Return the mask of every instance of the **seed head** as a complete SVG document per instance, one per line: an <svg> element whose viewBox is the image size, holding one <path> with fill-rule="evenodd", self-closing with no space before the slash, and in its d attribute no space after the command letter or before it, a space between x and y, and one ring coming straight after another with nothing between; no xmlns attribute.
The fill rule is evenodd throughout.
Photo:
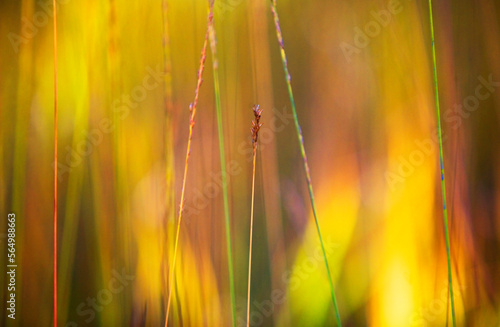
<svg viewBox="0 0 500 327"><path fill-rule="evenodd" d="M258 137L258 133L263 123L260 123L261 113L262 115L262 109L259 109L259 105L255 105L257 106L254 106L252 110L253 110L255 118L252 122L251 132L252 134L252 142L255 146L257 142Z"/></svg>

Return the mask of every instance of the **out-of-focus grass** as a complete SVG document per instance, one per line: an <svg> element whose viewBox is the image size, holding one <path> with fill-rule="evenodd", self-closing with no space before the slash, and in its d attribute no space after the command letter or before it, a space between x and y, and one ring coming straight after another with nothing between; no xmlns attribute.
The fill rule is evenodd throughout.
<svg viewBox="0 0 500 327"><path fill-rule="evenodd" d="M226 143L225 141L223 124L222 119L222 109L220 95L220 88L218 68L217 49L217 42L215 24L213 20L209 27L210 48L211 50L214 87L214 93L216 110L218 135L220 158L220 162L221 172L226 172L227 170L225 150ZM229 212L229 198L227 180L227 174L221 174L221 184L223 200L225 229L226 233L227 261L228 268L229 284L231 303L231 309L232 323L233 327L236 327L236 305L234 281L233 263L232 246L231 227Z"/></svg>
<svg viewBox="0 0 500 327"><path fill-rule="evenodd" d="M436 51L434 32L432 1L429 0L429 13L431 37L434 77L435 93L436 105L438 142L439 144L439 156L441 183L444 229L447 260L448 281L448 285L450 296L449 298L451 305L452 326L456 327L455 302L453 290L452 272L452 268L449 231L447 200L446 191L445 172L443 154L443 142L441 122L440 101L438 83Z"/></svg>
<svg viewBox="0 0 500 327"><path fill-rule="evenodd" d="M441 207L438 146L432 136L436 128L433 99L432 63L427 3L401 1L401 11L347 61L339 45L343 42L354 44L355 32L375 20L372 12L388 9L388 2L372 1L333 2L322 0L299 4L283 0L278 6L293 90L308 156L322 230L332 269L332 278L344 324L378 326L443 325L452 318L446 293L447 267ZM72 0L58 7L59 163L70 168L59 180L59 322L81 326L164 325L169 270L184 164L190 104L196 82L200 48L206 29L206 1L168 1L168 13L162 12L162 1L139 3L116 0L109 2ZM247 275L251 167L248 111L256 102L265 109L257 162L251 310L253 326L332 325L336 322L324 266L314 259L318 244L291 113L269 1L216 1L217 57L226 167L237 168L227 176L229 214L231 218L237 325L245 318ZM447 184L457 325L482 326L498 325L498 272L499 206L499 93L497 88L466 117L454 112L479 86L478 76L499 81L499 4L491 0L434 2L436 50L443 122L443 155ZM21 32L22 23L44 9L32 0L0 3L0 104L1 214L13 211L17 215L18 326L49 326L52 319L53 59L52 27L50 18L16 53L6 35ZM232 324L223 193L220 183L221 162L214 86L212 65L207 65L200 95L186 190L186 214L182 224L171 326L227 326ZM149 69L164 71L164 50L170 54L170 77L156 85L121 118L113 109L113 103L142 85ZM115 272L124 271L135 277L89 320L76 309L108 288ZM115 123L111 131L103 132L99 126L105 118ZM74 157L81 143L92 146L88 154ZM399 174L400 165L412 161L411 173ZM432 150L423 152L418 144L430 139ZM96 129L103 135L98 142L87 141ZM386 179L388 171L401 177L395 184ZM270 307L274 293L284 295ZM167 19L169 42L163 45ZM461 117L459 128L448 117ZM8 320L3 309L0 318L3 324ZM2 274L3 296L7 294Z"/></svg>

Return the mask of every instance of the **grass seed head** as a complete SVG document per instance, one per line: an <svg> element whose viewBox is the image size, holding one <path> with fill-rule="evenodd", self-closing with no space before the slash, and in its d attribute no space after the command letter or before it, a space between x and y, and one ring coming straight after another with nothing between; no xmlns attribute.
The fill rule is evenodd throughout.
<svg viewBox="0 0 500 327"><path fill-rule="evenodd" d="M258 137L258 133L263 123L260 123L260 120L263 109L259 109L259 105L257 105L253 107L254 116L255 118L252 122L252 126L251 130L252 136L252 141L255 147Z"/></svg>

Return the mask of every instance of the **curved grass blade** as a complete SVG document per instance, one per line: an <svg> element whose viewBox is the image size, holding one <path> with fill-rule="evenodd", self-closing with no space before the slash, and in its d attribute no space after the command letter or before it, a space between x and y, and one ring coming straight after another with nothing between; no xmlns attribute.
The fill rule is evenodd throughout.
<svg viewBox="0 0 500 327"><path fill-rule="evenodd" d="M284 73L285 73L287 87L292 109L294 120L302 158L304 163L304 168L306 176L307 184L317 231L319 238L329 281L331 296L334 307L338 326L342 326L339 312L335 295L329 266L319 224L312 186L309 167L305 150L303 137L300 125L298 120L294 98L291 83L291 77L288 68L286 55L279 20L279 18L276 7L276 0L271 0L271 9L275 24L278 42L280 46L280 50Z"/></svg>
<svg viewBox="0 0 500 327"><path fill-rule="evenodd" d="M437 64L435 47L435 43L432 8L432 0L429 0L429 8L430 24L432 48L433 67L434 75L434 84L435 92L436 110L438 130L440 165L441 183L443 207L443 214L445 235L446 247L449 291L452 311L452 322L454 327L456 326L455 311L453 290L451 261L449 232L447 212L446 190L445 183L443 147L442 134L440 109L437 70Z"/></svg>

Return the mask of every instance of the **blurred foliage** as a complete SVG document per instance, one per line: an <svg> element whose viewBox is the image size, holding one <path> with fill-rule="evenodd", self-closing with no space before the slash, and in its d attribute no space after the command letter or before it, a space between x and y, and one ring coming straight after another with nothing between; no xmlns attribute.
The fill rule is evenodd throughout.
<svg viewBox="0 0 500 327"><path fill-rule="evenodd" d="M450 319L440 184L427 1L390 0L318 1L295 2L282 0L277 3L297 107L308 154L319 213L342 319L346 326L444 326ZM59 282L59 326L164 326L168 278L189 123L189 106L195 90L200 52L206 30L207 0L169 0L166 12L162 0L145 2L60 0L58 18ZM258 104L264 109L257 167L251 315L252 326L333 326L335 319L322 258L316 254L319 246L297 142L275 32L268 1L216 0L214 17L217 39L222 119L224 130L237 304L238 326L245 325L251 173L251 106ZM500 261L500 132L500 4L495 0L435 2L434 14L451 234L451 245L458 324L468 326L498 326ZM54 63L51 1L20 0L0 2L0 98L1 130L0 155L0 213L17 213L18 297L16 322L9 322L4 309L0 314L4 326L52 326L53 114L53 73ZM211 58L208 54L196 119L186 193L186 215L182 225L170 326L230 326L231 319L220 163ZM5 273L0 275L3 300L7 297ZM1 242L5 245L6 224L0 224ZM166 52L171 66L164 76Z"/></svg>

